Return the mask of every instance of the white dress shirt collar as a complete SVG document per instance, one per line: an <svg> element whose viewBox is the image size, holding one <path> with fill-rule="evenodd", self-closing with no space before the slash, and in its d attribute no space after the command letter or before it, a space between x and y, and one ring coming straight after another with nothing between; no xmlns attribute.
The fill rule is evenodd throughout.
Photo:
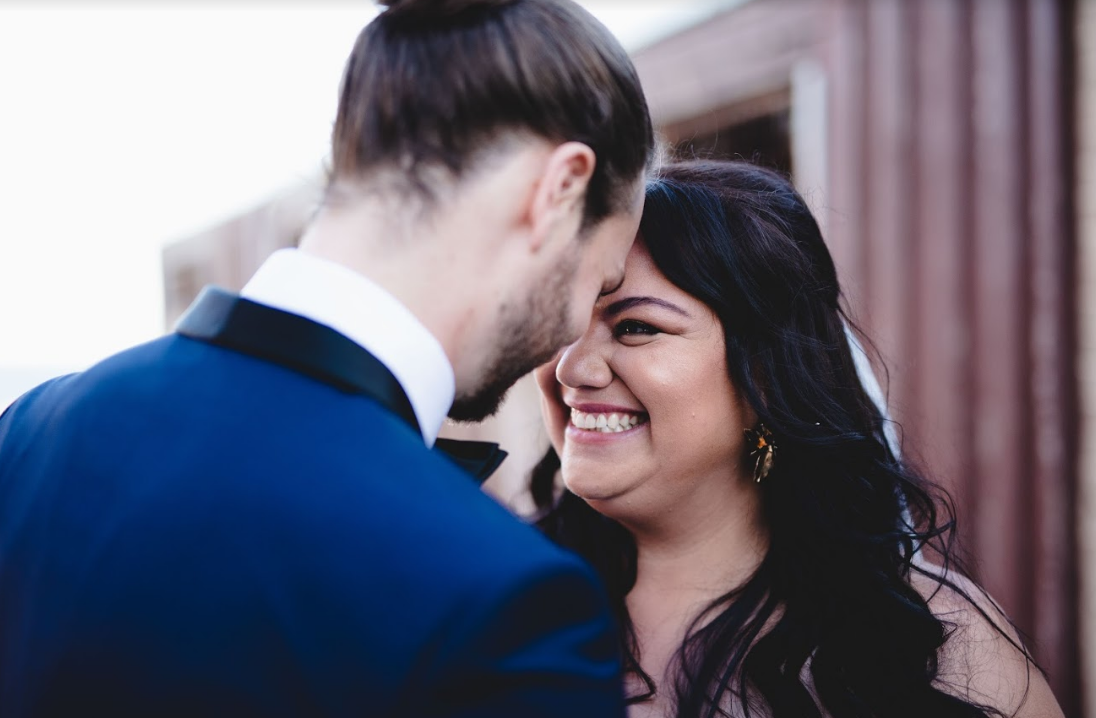
<svg viewBox="0 0 1096 718"><path fill-rule="evenodd" d="M389 369L407 394L427 445L433 445L455 397L455 381L453 369L441 345L412 312L387 291L367 278L341 265L292 249L284 249L276 252L264 263L239 294L246 299L307 318L333 329L365 348Z"/></svg>

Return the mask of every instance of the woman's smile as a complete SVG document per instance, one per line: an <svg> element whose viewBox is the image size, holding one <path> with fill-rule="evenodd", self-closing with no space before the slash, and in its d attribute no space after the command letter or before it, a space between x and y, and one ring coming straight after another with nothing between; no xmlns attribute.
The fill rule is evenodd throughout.
<svg viewBox="0 0 1096 718"><path fill-rule="evenodd" d="M644 422L642 415L623 412L615 412L610 414L602 413L589 413L572 408L571 415L571 425L578 429L586 431L596 431L602 433L619 433L635 427Z"/></svg>
<svg viewBox="0 0 1096 718"><path fill-rule="evenodd" d="M648 416L644 411L622 407L588 404L583 404L570 408L570 421L567 431L571 440L600 442L614 438L625 438L635 433L648 422Z"/></svg>

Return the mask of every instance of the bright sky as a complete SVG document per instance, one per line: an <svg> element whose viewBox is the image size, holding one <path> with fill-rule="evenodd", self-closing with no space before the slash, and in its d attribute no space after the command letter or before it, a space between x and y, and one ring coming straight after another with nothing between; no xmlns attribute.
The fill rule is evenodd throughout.
<svg viewBox="0 0 1096 718"><path fill-rule="evenodd" d="M4 0L0 12L0 408L8 403L3 377L21 366L23 375L80 368L104 356L163 333L160 248L258 204L278 190L315 175L325 153L342 66L357 33L375 12L370 0L291 2L116 2ZM632 49L710 13L728 0L589 0L584 3ZM29 386L39 378L18 379Z"/></svg>

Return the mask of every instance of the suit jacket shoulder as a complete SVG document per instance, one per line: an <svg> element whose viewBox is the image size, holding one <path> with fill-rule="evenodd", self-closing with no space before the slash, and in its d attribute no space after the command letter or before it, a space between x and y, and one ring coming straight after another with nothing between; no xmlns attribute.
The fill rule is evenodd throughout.
<svg viewBox="0 0 1096 718"><path fill-rule="evenodd" d="M616 715L620 709L615 642L604 596L589 569L510 515L445 458L424 448L420 434L370 399L344 392L281 366L174 335L123 353L85 372L49 383L18 401L0 421L0 713L19 716L20 701L60 700L122 712L299 715Z"/></svg>

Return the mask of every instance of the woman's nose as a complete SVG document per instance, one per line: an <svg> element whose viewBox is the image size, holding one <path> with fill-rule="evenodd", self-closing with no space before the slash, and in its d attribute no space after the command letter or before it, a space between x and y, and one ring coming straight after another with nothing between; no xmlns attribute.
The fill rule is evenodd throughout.
<svg viewBox="0 0 1096 718"><path fill-rule="evenodd" d="M556 367L556 378L563 385L573 389L584 388L603 388L612 382L612 371L609 363L611 348L605 328L594 321L584 335L576 342L563 350Z"/></svg>

